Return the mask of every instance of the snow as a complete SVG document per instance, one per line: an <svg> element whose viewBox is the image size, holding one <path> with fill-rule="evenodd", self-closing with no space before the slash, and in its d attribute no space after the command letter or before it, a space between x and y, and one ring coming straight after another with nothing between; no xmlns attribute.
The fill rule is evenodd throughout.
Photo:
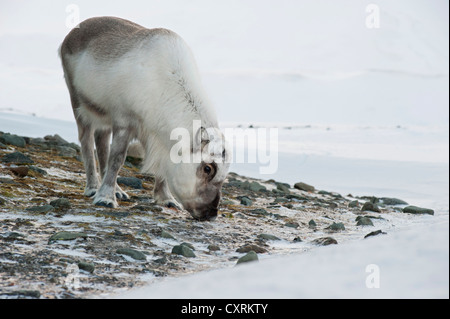
<svg viewBox="0 0 450 319"><path fill-rule="evenodd" d="M449 176L449 148L448 1L376 0L380 10L380 28L371 29L366 26L368 0L273 1L259 0L216 2L200 0L128 1L126 6L113 2L80 0L76 2L82 20L92 16L113 15L129 19L149 27L166 27L179 33L190 45L196 57L205 87L216 107L222 127L249 126L278 128L278 169L271 175L259 174L259 164L233 164L231 170L240 174L291 183L302 181L321 189L347 194L398 197L414 205L435 209L435 216L415 216L397 224L384 236L314 249L299 255L263 258L259 263L224 269L159 282L120 296L150 298L315 298L373 298L448 298ZM78 142L77 133L57 51L58 46L70 29L65 24L68 15L66 2L47 0L27 3L5 0L0 3L0 131L34 137L57 134L71 142ZM380 271L380 288L366 288L367 277L366 266L376 264Z"/></svg>
<svg viewBox="0 0 450 319"><path fill-rule="evenodd" d="M351 243L322 247L300 254L262 260L257 263L252 263L162 281L118 295L119 298L181 298L185 299L208 298L252 299L279 298L449 298L449 291L448 287L449 273L448 219L440 223L405 231L400 231Z"/></svg>

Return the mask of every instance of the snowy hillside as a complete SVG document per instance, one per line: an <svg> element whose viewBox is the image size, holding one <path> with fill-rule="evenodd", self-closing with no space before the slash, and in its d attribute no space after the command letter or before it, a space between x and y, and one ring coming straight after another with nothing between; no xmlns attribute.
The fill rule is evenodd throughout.
<svg viewBox="0 0 450 319"><path fill-rule="evenodd" d="M135 21L148 27L164 27L172 29L185 38L194 51L207 88L218 109L220 119L224 121L293 121L306 124L316 123L375 124L448 124L448 2L443 0L427 1L388 0L378 1L380 28L368 28L366 22L370 13L366 11L369 1L350 0L292 1L192 1L171 0L167 1L129 1L126 6L106 1L77 1L80 20L99 15L115 15ZM67 9L65 2L44 1L23 3L7 0L0 5L0 109L14 109L47 117L72 120L72 115L56 49L69 30L65 24L73 12Z"/></svg>

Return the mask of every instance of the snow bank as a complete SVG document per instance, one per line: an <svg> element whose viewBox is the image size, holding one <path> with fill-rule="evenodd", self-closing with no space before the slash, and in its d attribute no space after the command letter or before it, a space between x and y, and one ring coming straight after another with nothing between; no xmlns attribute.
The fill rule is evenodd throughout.
<svg viewBox="0 0 450 319"><path fill-rule="evenodd" d="M439 223L415 228L344 244L317 248L303 254L265 259L257 263L251 263L230 268L205 272L178 278L174 278L155 283L118 295L118 298L241 298L403 298L449 298L449 226L448 218Z"/></svg>

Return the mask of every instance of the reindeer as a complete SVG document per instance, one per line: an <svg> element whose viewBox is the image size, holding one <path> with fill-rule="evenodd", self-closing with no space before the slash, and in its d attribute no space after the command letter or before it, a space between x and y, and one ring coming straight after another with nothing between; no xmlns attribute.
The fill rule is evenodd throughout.
<svg viewBox="0 0 450 319"><path fill-rule="evenodd" d="M59 50L65 77L78 130L86 175L85 195L93 198L94 204L114 208L118 206L116 198L125 201L130 197L116 184L117 175L124 162L130 142L136 140L141 144L145 155L141 171L155 175L154 199L160 205L183 207L195 218L201 220L212 220L216 218L221 194L221 188L229 168L230 151L219 128L214 108L203 90L198 70L190 48L180 36L169 30L161 28L149 29L127 20L114 17L95 17L83 21L66 36ZM175 161L171 159L171 151L178 142L171 134L178 128L184 128L189 134L187 151L190 156L182 158L201 158L199 161ZM97 171L94 144L96 148L100 177Z"/></svg>

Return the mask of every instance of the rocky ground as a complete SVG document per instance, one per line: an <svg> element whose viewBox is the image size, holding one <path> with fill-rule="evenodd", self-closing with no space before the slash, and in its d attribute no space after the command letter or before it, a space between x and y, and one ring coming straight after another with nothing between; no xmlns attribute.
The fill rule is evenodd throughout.
<svg viewBox="0 0 450 319"><path fill-rule="evenodd" d="M111 209L92 205L92 201L84 196L84 170L78 145L66 142L57 135L40 138L28 138L0 132L0 298L84 298L103 297L168 276L176 276L221 267L232 267L239 263L267 258L278 254L299 253L323 245L337 244L350 240L363 240L368 236L381 235L392 228L397 220L420 214L434 214L432 210L415 207L395 198L358 197L320 190L301 182L290 185L271 180L257 180L230 173L223 187L223 195L218 218L212 222L195 221L187 212L155 205L152 198L154 180L152 176L139 173L139 159L129 156L118 181L131 197L131 201L122 201L119 208Z"/></svg>

